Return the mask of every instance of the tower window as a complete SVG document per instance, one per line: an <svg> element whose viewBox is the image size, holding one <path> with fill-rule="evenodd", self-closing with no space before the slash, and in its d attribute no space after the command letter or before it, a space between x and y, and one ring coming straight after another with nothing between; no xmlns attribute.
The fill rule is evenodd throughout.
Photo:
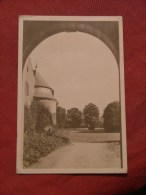
<svg viewBox="0 0 146 195"><path fill-rule="evenodd" d="M25 92L26 96L29 96L29 87L28 82L26 82L25 87Z"/></svg>
<svg viewBox="0 0 146 195"><path fill-rule="evenodd" d="M27 67L27 73L28 71L28 65Z"/></svg>

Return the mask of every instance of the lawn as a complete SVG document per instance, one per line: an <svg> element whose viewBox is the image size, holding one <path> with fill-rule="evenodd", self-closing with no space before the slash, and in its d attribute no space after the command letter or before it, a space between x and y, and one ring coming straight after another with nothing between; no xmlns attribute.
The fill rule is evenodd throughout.
<svg viewBox="0 0 146 195"><path fill-rule="evenodd" d="M58 132L59 135L64 136L70 138L71 142L78 143L97 143L114 142L119 142L120 140L120 133L104 133L104 130L102 128L98 129L96 129L93 131L87 130L89 129L84 128L74 129L76 130L69 128L71 129L67 128L69 129L59 129Z"/></svg>

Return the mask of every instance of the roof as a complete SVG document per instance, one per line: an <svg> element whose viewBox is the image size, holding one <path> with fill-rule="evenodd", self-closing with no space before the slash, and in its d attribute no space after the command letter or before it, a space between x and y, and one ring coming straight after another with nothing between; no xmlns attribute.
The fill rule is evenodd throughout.
<svg viewBox="0 0 146 195"><path fill-rule="evenodd" d="M56 101L57 104L58 102L54 97L53 95L44 93L42 92L35 92L34 94L34 98L41 99L46 99L54 101Z"/></svg>
<svg viewBox="0 0 146 195"><path fill-rule="evenodd" d="M48 94L41 92L35 92L34 95L34 97L46 98L51 100L52 99L53 101L54 97L54 96L50 94Z"/></svg>
<svg viewBox="0 0 146 195"><path fill-rule="evenodd" d="M35 77L35 87L42 87L51 89L53 92L53 90L44 79L37 70L36 72Z"/></svg>

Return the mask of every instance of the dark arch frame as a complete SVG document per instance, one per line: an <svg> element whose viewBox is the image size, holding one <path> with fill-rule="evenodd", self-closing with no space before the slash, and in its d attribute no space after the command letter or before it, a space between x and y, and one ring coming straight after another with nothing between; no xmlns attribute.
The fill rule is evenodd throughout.
<svg viewBox="0 0 146 195"><path fill-rule="evenodd" d="M99 39L108 46L108 47L112 52L117 62L119 68L119 39L118 22L116 21L106 22L108 21L95 21L88 21L90 22L82 21L29 21L25 20L23 24L23 68L27 58L30 54L42 41L51 36L61 32L81 32L89 34Z"/></svg>

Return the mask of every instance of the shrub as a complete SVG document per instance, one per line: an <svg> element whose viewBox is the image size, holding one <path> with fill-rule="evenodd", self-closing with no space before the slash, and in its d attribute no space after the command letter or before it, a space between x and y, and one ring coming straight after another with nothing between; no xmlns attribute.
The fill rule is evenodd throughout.
<svg viewBox="0 0 146 195"><path fill-rule="evenodd" d="M58 129L59 128L65 127L66 119L66 110L63 108L59 106L57 106L56 116L57 122Z"/></svg>
<svg viewBox="0 0 146 195"><path fill-rule="evenodd" d="M24 137L24 146L23 161L24 167L28 167L32 164L38 161L40 157L46 156L48 154L57 148L58 148L70 143L70 141L68 138L64 137L60 137L54 134L50 135L47 134L47 132L41 133L34 131L30 131L26 133Z"/></svg>
<svg viewBox="0 0 146 195"><path fill-rule="evenodd" d="M39 160L39 158L45 156L57 148L70 143L69 139L64 137L58 136L55 131L46 131L44 130L46 126L52 126L52 120L50 112L41 104L38 101L34 100L33 101L30 107L30 108L26 106L24 108L24 128L25 132L24 137L24 144L23 157L23 161L24 167L28 167Z"/></svg>
<svg viewBox="0 0 146 195"><path fill-rule="evenodd" d="M24 132L29 131L31 129L32 125L32 114L30 108L28 106L24 106Z"/></svg>
<svg viewBox="0 0 146 195"><path fill-rule="evenodd" d="M104 121L103 125L105 130L108 132L120 132L121 128L121 119L120 110L120 106L119 102L115 102L117 101L113 102L109 104L108 105L105 109L104 112L104 116L103 114Z"/></svg>
<svg viewBox="0 0 146 195"><path fill-rule="evenodd" d="M52 118L50 113L47 108L46 108L41 104L38 102L36 106L36 112L35 110L36 114L36 123L35 128L37 131L41 130L39 131L43 131L46 126L48 126L52 125Z"/></svg>
<svg viewBox="0 0 146 195"><path fill-rule="evenodd" d="M36 129L38 131L43 131L46 126L51 126L52 124L52 118L50 113L47 108L46 108L40 103L36 100L33 100L31 105L30 107L26 106L24 106L24 130L25 132L30 130L31 129Z"/></svg>

